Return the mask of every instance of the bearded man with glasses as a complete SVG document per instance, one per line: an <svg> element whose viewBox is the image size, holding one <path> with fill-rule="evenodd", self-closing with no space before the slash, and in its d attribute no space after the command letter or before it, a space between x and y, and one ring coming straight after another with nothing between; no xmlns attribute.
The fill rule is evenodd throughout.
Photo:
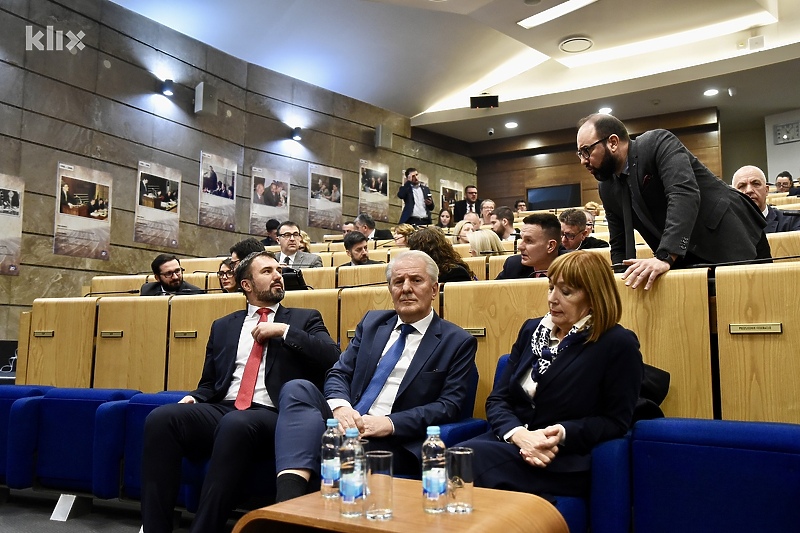
<svg viewBox="0 0 800 533"><path fill-rule="evenodd" d="M582 165L600 182L599 189L609 228L612 264L623 264L625 285L635 289L641 286L648 291L660 275L671 269L707 263L718 263L770 257L770 250L764 231L765 219L749 198L721 181L692 154L672 132L661 129L644 132L633 141L621 120L606 114L593 114L578 122L577 155ZM636 259L633 229L638 231L652 250L655 258Z"/></svg>
<svg viewBox="0 0 800 533"><path fill-rule="evenodd" d="M199 287L195 286L184 281L183 276L183 270L178 259L174 255L164 254L160 254L151 262L151 267L156 281L143 284L140 290L140 296L165 296L191 294L203 294L205 291Z"/></svg>

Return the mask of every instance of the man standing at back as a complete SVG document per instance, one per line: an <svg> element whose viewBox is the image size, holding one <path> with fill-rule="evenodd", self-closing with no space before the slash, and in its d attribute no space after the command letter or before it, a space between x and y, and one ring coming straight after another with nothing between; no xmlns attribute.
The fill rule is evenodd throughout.
<svg viewBox="0 0 800 533"><path fill-rule="evenodd" d="M478 197L478 191L477 187L473 185L469 185L464 189L465 199L455 202L453 213L454 223L461 221L467 213L475 213L479 215L481 201Z"/></svg>
<svg viewBox="0 0 800 533"><path fill-rule="evenodd" d="M524 218L518 243L518 254L510 255L506 260L502 270L496 279L514 279L534 277L546 277L547 270L552 262L564 250L559 245L561 233L561 225L555 215L548 213L535 213Z"/></svg>
<svg viewBox="0 0 800 533"><path fill-rule="evenodd" d="M723 183L692 154L672 132L660 129L645 132L632 141L624 125L619 119L607 114L594 114L580 121L576 140L580 162L600 182L599 189L609 228L612 263L627 265L623 278L628 286L635 289L642 285L648 291L658 277L673 267L679 268L705 263L717 263L770 257L769 246L763 229L767 223L753 203L742 194ZM636 259L633 229L638 231L653 251L655 258Z"/></svg>
<svg viewBox="0 0 800 533"><path fill-rule="evenodd" d="M236 270L236 280L247 298L248 308L216 320L211 327L201 379L197 388L178 403L161 406L151 412L145 423L142 471L142 513L144 533L164 533L172 531L173 515L180 483L182 457L199 460L211 457L191 531L195 533L216 533L222 530L241 493L241 488L256 460L272 456L278 412L278 399L282 386L291 379L308 379L312 387L322 387L325 374L338 359L339 349L328 333L319 311L310 309L289 309L279 305L285 294L279 264L270 252L260 252L244 257Z"/></svg>
<svg viewBox="0 0 800 533"><path fill-rule="evenodd" d="M177 257L169 254L159 254L151 264L151 268L157 281L147 283L143 284L140 290L140 296L164 296L192 294L201 294L205 292L203 289L188 283L183 279L183 269Z"/></svg>
<svg viewBox="0 0 800 533"><path fill-rule="evenodd" d="M298 250L301 240L301 235L298 227L293 221L286 221L281 224L278 230L278 236L281 249L278 259L281 264L295 268L317 268L323 266L321 257L315 254Z"/></svg>
<svg viewBox="0 0 800 533"><path fill-rule="evenodd" d="M767 223L765 233L773 233L800 230L800 216L792 216L784 215L782 211L767 205L768 186L763 171L757 167L749 165L740 168L734 174L732 180L732 186L749 197L763 214Z"/></svg>
<svg viewBox="0 0 800 533"><path fill-rule="evenodd" d="M460 412L467 396L467 383L475 365L476 339L459 327L440 318L432 309L432 304L438 301L438 266L428 255L420 251L406 251L387 265L387 278L394 307L394 311L369 311L357 326L354 338L327 376L323 396L312 384L300 380L287 383L281 394L276 444L277 502L303 495L319 482L320 438L325 428L326 419L336 417L343 428L357 427L362 437L369 439L369 450L392 450L394 474L418 477L420 473L420 453L427 426L454 422L469 414Z"/></svg>
<svg viewBox="0 0 800 533"><path fill-rule="evenodd" d="M404 201L404 205L399 222L400 223L406 223L417 226L422 225L427 225L431 223L431 218L430 214L434 207L434 203L430 189L419 181L419 172L414 168L408 168L405 172L405 181L398 191L397 196Z"/></svg>

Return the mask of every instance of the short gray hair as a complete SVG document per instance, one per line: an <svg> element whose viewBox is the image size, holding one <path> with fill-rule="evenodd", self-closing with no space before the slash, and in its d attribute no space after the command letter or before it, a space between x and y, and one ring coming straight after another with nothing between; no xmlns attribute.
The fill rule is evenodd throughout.
<svg viewBox="0 0 800 533"><path fill-rule="evenodd" d="M409 259L422 261L424 264L426 272L431 280L432 283L438 283L439 269L437 265L429 255L419 250L407 250L409 251L402 252L389 262L386 268L386 275L387 283L390 283L395 264L401 261L409 260Z"/></svg>

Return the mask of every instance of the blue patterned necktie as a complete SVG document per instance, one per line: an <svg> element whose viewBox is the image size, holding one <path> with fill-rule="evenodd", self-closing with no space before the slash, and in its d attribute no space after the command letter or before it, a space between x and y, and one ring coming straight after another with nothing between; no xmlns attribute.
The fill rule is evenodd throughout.
<svg viewBox="0 0 800 533"><path fill-rule="evenodd" d="M353 408L361 414L366 414L376 400L391 372L394 368L399 360L404 350L408 334L416 330L411 324L402 324L400 327L400 335L396 341L383 356L379 362L374 374L362 396Z"/></svg>

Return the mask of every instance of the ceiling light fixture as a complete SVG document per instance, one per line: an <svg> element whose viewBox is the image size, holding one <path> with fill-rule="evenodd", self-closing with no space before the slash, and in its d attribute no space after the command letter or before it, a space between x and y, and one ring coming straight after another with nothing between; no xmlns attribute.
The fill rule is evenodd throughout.
<svg viewBox="0 0 800 533"><path fill-rule="evenodd" d="M505 126L508 129L513 129L518 127L518 123L514 121L510 121L506 123Z"/></svg>
<svg viewBox="0 0 800 533"><path fill-rule="evenodd" d="M606 62L612 59L616 60L704 41L760 26L777 23L777 19L767 11L761 11L754 14L707 26L646 40L572 56L556 57L554 59L569 68L573 68Z"/></svg>
<svg viewBox="0 0 800 533"><path fill-rule="evenodd" d="M546 10L540 12L516 23L526 29L530 29L537 26L541 25L580 9L597 1L598 0L567 0L567 1Z"/></svg>
<svg viewBox="0 0 800 533"><path fill-rule="evenodd" d="M292 139L295 141L300 141L302 140L301 129L300 127L294 127L292 131Z"/></svg>
<svg viewBox="0 0 800 533"><path fill-rule="evenodd" d="M567 53L581 53L591 48L594 44L592 40L587 37L569 37L571 38L566 38L560 42L559 49Z"/></svg>
<svg viewBox="0 0 800 533"><path fill-rule="evenodd" d="M612 110L612 108L608 107L603 107L598 110L599 115L600 114L611 114Z"/></svg>
<svg viewBox="0 0 800 533"><path fill-rule="evenodd" d="M174 95L174 83L172 79L167 79L162 82L160 90L163 95L168 97Z"/></svg>
<svg viewBox="0 0 800 533"><path fill-rule="evenodd" d="M713 96L715 96L720 92L716 89L709 89L703 92L704 96L710 97Z"/></svg>

